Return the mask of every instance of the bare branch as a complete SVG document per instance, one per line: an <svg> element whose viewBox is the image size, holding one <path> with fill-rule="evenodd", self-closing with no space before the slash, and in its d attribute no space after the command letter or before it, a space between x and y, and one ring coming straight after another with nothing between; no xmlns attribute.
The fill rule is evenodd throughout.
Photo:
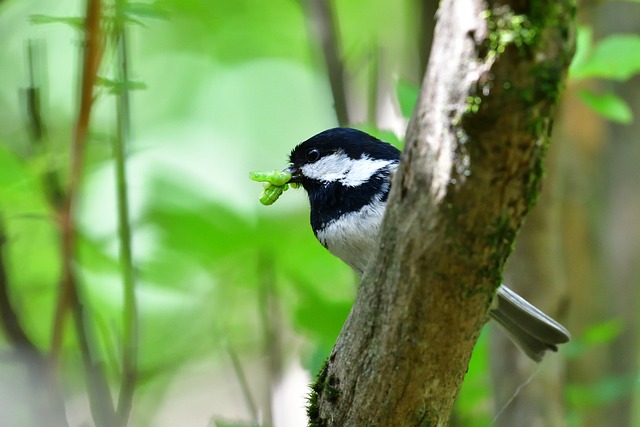
<svg viewBox="0 0 640 427"><path fill-rule="evenodd" d="M312 28L312 32L315 36L322 50L324 57L334 102L337 120L340 126L346 126L350 123L345 82L345 68L339 38L339 31L334 9L330 0L303 0L309 23Z"/></svg>
<svg viewBox="0 0 640 427"><path fill-rule="evenodd" d="M261 272L258 297L259 311L259 315L263 326L264 348L264 353L266 357L267 385L266 395L267 397L263 413L263 423L266 425L273 425L273 415L272 411L273 399L273 391L281 379L283 368L282 341L280 319L280 308L278 302L275 273L273 269L273 263L270 259L270 255L266 253L262 253L259 258L258 271Z"/></svg>
<svg viewBox="0 0 640 427"><path fill-rule="evenodd" d="M572 0L494 2L452 0L442 1L431 56L420 99L408 131L401 164L394 179L376 260L368 268L354 305L330 357L314 388L316 405L310 408L312 425L402 425L445 426L468 365L469 358L501 278L502 270L522 221L537 197L543 170L542 164L552 124L552 115L573 51L573 4Z"/></svg>
<svg viewBox="0 0 640 427"><path fill-rule="evenodd" d="M117 94L117 102L116 107L118 130L114 143L118 216L118 227L123 287L123 334L122 357L122 376L117 407L117 415L120 427L126 427L129 421L138 375L138 361L139 327L135 277L133 263L132 234L130 225L126 163L126 148L129 141L130 123L130 108L128 84L128 42L124 12L126 0L117 0L116 5L116 14L114 35L117 53L118 65L116 74L118 79L123 82L122 90Z"/></svg>
<svg viewBox="0 0 640 427"><path fill-rule="evenodd" d="M260 419L258 409L251 392L251 389L247 380L241 363L234 349L230 346L227 346L227 352L233 365L234 372L240 386L245 403L251 415L251 420L255 425L259 425Z"/></svg>
<svg viewBox="0 0 640 427"><path fill-rule="evenodd" d="M66 313L71 307L85 371L88 392L93 419L98 427L109 427L115 425L115 411L101 361L96 354L96 346L93 338L88 309L81 296L74 267L76 247L76 235L74 211L83 171L84 155L93 103L94 87L104 48L104 39L100 26L102 4L100 0L87 0L84 39L83 62L79 112L74 129L71 150L69 185L63 205L59 214L60 218L61 250L62 254L62 275L52 337L52 361L55 365L61 347Z"/></svg>

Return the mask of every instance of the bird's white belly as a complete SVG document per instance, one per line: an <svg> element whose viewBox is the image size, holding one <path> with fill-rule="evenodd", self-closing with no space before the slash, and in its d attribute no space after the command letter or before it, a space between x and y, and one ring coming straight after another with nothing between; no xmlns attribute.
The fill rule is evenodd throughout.
<svg viewBox="0 0 640 427"><path fill-rule="evenodd" d="M366 206L357 211L346 214L339 219L330 223L317 233L317 238L331 253L339 258L353 269L360 275L362 275L374 253L378 240L378 233L385 206L383 202L376 202Z"/></svg>

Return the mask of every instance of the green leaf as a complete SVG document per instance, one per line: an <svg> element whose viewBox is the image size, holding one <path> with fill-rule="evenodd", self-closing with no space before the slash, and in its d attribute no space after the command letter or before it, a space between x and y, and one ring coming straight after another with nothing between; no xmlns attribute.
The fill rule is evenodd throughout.
<svg viewBox="0 0 640 427"><path fill-rule="evenodd" d="M419 96L419 92L420 88L416 85L405 81L399 81L396 87L396 93L402 114L404 117L409 118L412 114L415 107Z"/></svg>
<svg viewBox="0 0 640 427"><path fill-rule="evenodd" d="M569 68L569 75L573 77L577 69L579 71L589 59L589 55L592 49L592 28L587 26L578 26L576 40L576 51L572 60L572 62Z"/></svg>
<svg viewBox="0 0 640 427"><path fill-rule="evenodd" d="M0 213L7 215L33 216L46 215L48 211L46 203L39 184L39 176L42 171L40 158L35 159L30 164L19 157L5 146L0 145Z"/></svg>
<svg viewBox="0 0 640 427"><path fill-rule="evenodd" d="M576 358L586 353L590 349L599 345L608 343L614 340L623 331L624 325L622 321L616 318L590 326L583 332L581 336L568 343L564 348L564 352L567 358Z"/></svg>
<svg viewBox="0 0 640 427"><path fill-rule="evenodd" d="M306 336L310 336L314 338L317 345L324 351L330 351L337 337L352 306L352 300L336 299L333 300L325 297L315 289L314 285L298 278L296 282L296 291L298 295L298 305L295 310L293 320L294 325L297 330L304 332Z"/></svg>
<svg viewBox="0 0 640 427"><path fill-rule="evenodd" d="M455 404L455 415L458 420L460 425L467 427L478 427L491 425L492 387L489 372L489 340L490 332L488 328L484 328L473 351L466 376L458 397Z"/></svg>
<svg viewBox="0 0 640 427"><path fill-rule="evenodd" d="M146 84L142 82L129 80L126 82L111 79L103 77L97 77L96 85L104 87L108 89L108 93L112 94L116 94L120 93L124 90L141 90L146 89Z"/></svg>
<svg viewBox="0 0 640 427"><path fill-rule="evenodd" d="M622 81L627 79L640 72L640 36L619 34L608 37L599 42L591 52L587 59L583 59L583 53L580 51L581 57L570 67L570 77L574 79L579 79L592 77L596 77ZM582 34L583 44L587 35Z"/></svg>
<svg viewBox="0 0 640 427"><path fill-rule="evenodd" d="M125 15L125 19L124 17L125 22L132 24L138 25L146 29L148 27L145 23L138 19L134 18L130 16Z"/></svg>
<svg viewBox="0 0 640 427"><path fill-rule="evenodd" d="M84 19L80 17L59 17L36 14L30 16L30 23L36 25L59 23L67 25L76 30L84 31Z"/></svg>
<svg viewBox="0 0 640 427"><path fill-rule="evenodd" d="M615 318L589 327L581 336L580 340L589 345L602 344L610 342L622 333L624 325L621 319Z"/></svg>
<svg viewBox="0 0 640 427"><path fill-rule="evenodd" d="M377 138L381 140L389 143L401 150L403 149L404 143L394 132L388 130L384 130L377 127L373 125L365 124L360 124L353 127L368 133Z"/></svg>
<svg viewBox="0 0 640 427"><path fill-rule="evenodd" d="M628 124L633 121L633 114L626 102L619 97L611 93L607 93L603 95L598 95L588 91L584 90L579 92L579 97L592 109L608 119L619 123Z"/></svg>
<svg viewBox="0 0 640 427"><path fill-rule="evenodd" d="M167 20L169 16L169 12L162 7L157 3L133 3L127 2L124 8L124 12L127 16L132 17L147 18Z"/></svg>
<svg viewBox="0 0 640 427"><path fill-rule="evenodd" d="M616 377L611 377L605 378L597 382L589 384L576 384L568 385L566 389L566 397L571 406L582 408L590 408L607 404L618 401L631 395L638 382L638 378L637 374L629 374Z"/></svg>

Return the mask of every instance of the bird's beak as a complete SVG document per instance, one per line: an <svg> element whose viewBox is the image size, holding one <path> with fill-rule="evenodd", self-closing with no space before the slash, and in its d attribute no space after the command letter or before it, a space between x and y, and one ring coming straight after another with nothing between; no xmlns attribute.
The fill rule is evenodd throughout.
<svg viewBox="0 0 640 427"><path fill-rule="evenodd" d="M301 183L301 174L299 169L292 165L290 165L290 166L284 169L283 172L287 172L291 174L291 179L289 183L297 184L295 183Z"/></svg>

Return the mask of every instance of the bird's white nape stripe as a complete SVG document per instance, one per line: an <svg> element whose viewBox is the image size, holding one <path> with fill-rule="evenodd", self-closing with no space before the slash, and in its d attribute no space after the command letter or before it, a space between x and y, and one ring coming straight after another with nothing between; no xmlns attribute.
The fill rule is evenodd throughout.
<svg viewBox="0 0 640 427"><path fill-rule="evenodd" d="M324 182L334 182L338 181L346 186L353 187L358 186L366 182L379 170L395 162L392 160L373 160L364 154L360 159L353 159L348 156L342 151L338 151L328 156L326 156L313 163L302 166L302 174L309 178Z"/></svg>
<svg viewBox="0 0 640 427"><path fill-rule="evenodd" d="M366 156L364 156L357 160L354 160L351 168L342 181L344 185L353 187L361 185L363 183L368 181L376 172L394 162L390 160L373 160Z"/></svg>

